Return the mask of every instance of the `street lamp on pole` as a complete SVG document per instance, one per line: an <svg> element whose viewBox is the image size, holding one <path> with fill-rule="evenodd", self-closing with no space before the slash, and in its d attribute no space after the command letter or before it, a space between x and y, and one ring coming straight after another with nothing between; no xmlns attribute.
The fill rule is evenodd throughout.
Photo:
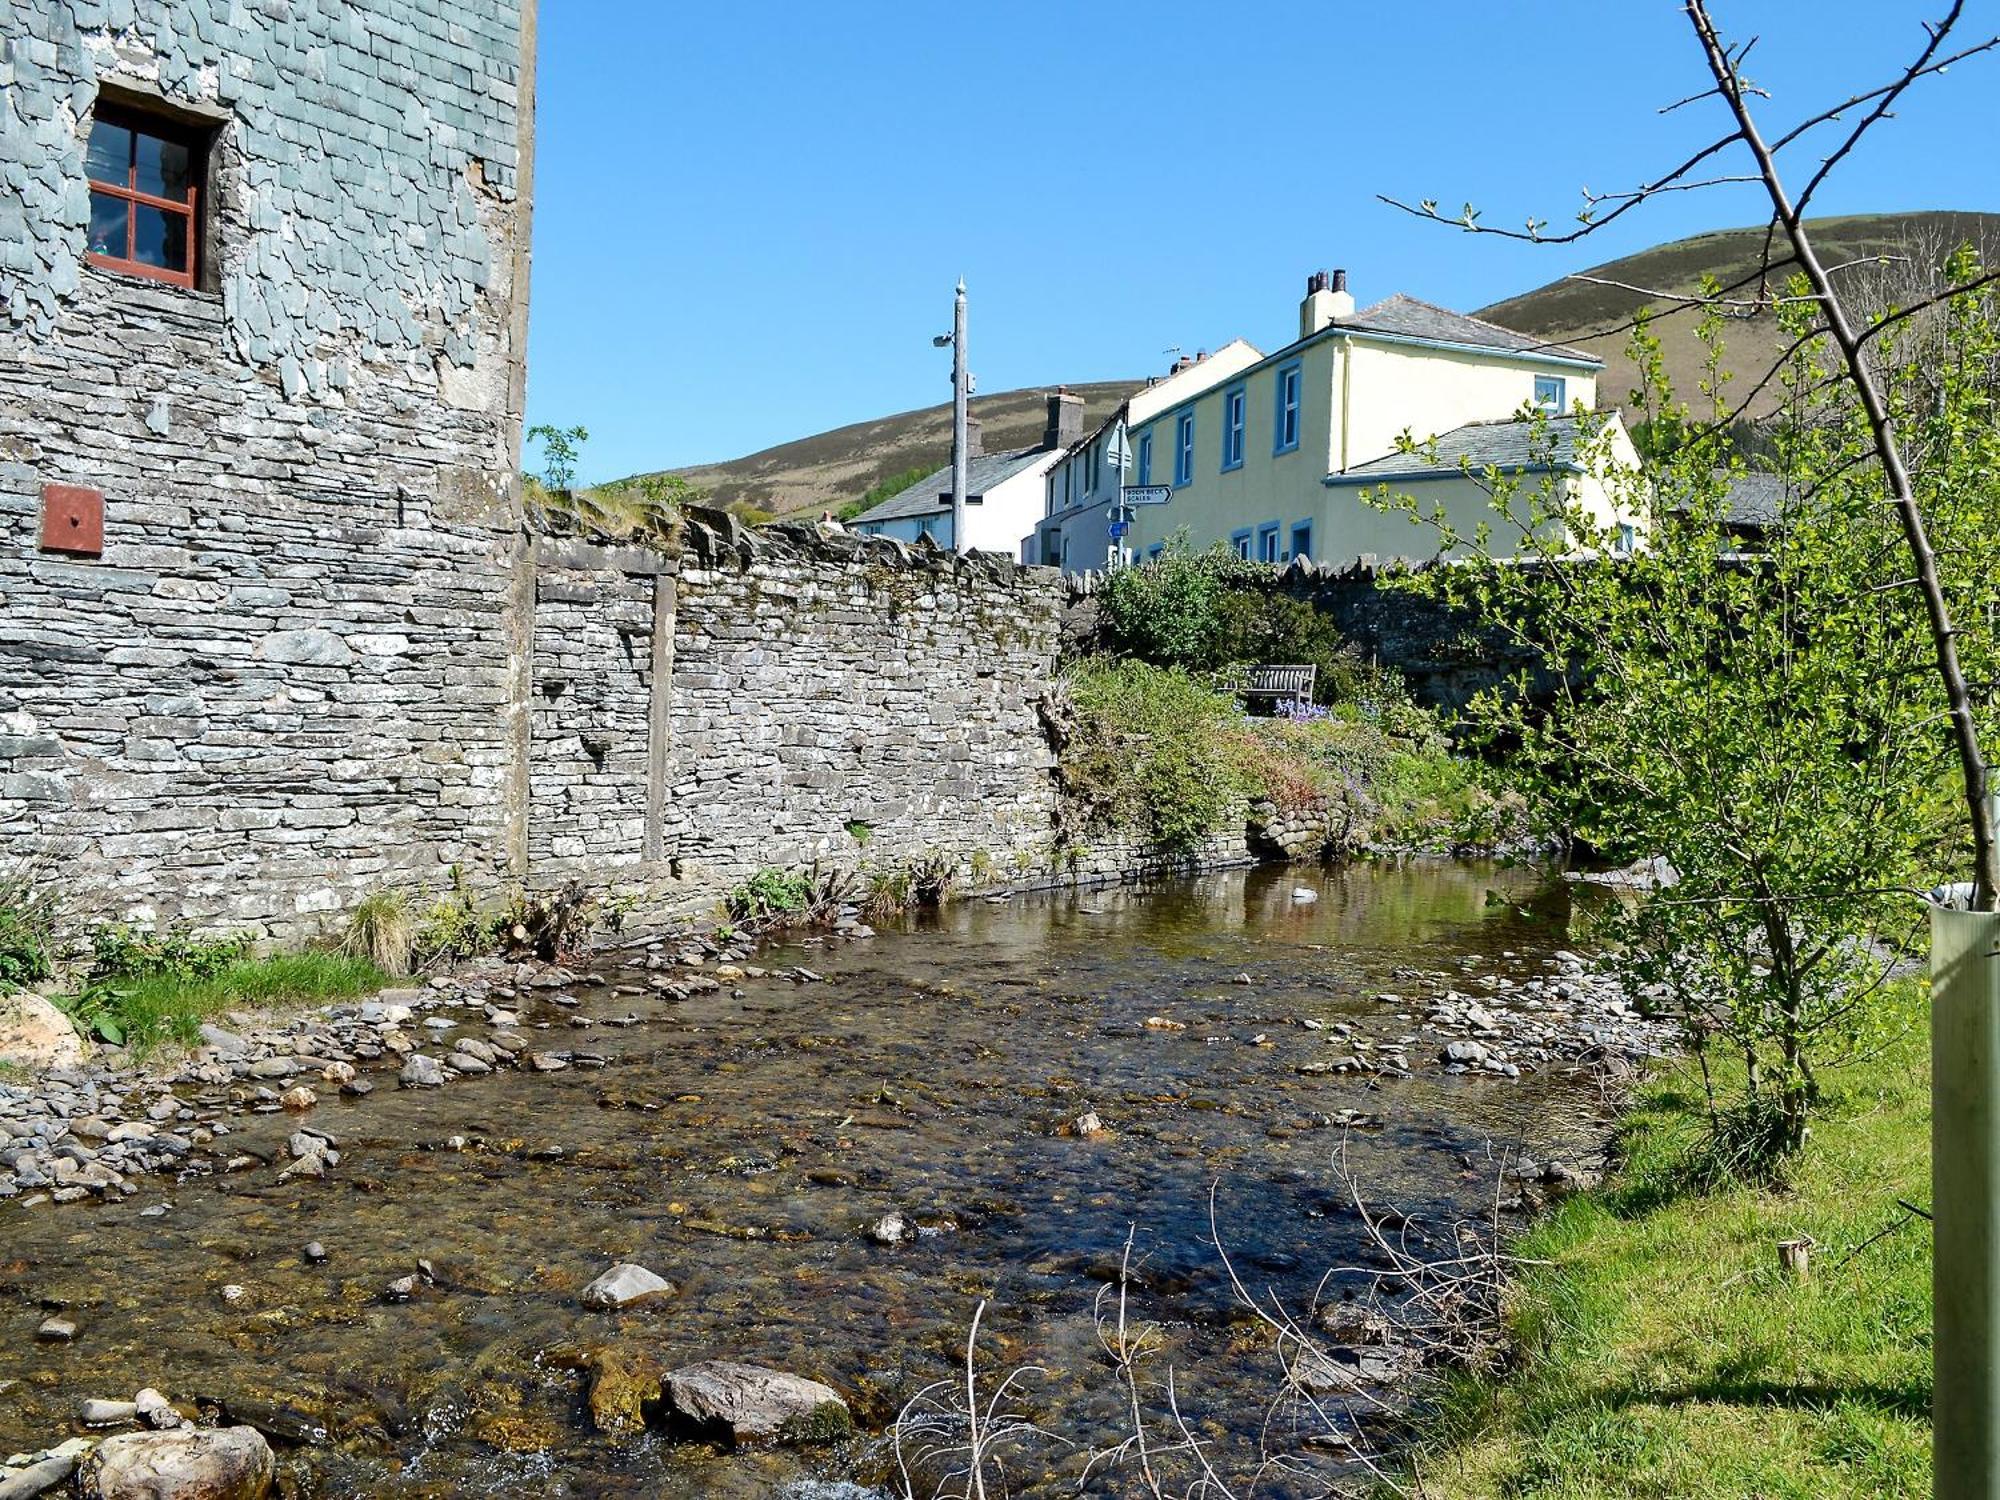
<svg viewBox="0 0 2000 1500"><path fill-rule="evenodd" d="M968 409L971 381L966 361L967 307L966 290L962 277L956 286L953 332L936 337L933 342L938 348L949 344L953 350L953 421L951 503L953 551L960 553L968 551L964 538L968 459Z"/></svg>

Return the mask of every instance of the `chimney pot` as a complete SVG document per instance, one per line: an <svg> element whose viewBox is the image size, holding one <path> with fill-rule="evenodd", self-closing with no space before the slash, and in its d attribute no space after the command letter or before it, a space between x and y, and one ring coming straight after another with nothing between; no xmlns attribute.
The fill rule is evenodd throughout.
<svg viewBox="0 0 2000 1500"><path fill-rule="evenodd" d="M1331 290L1335 292L1347 292L1347 273L1345 269L1335 269L1332 273Z"/></svg>
<svg viewBox="0 0 2000 1500"><path fill-rule="evenodd" d="M1328 289L1328 274L1324 269L1309 274L1307 285L1307 291L1308 295Z"/></svg>

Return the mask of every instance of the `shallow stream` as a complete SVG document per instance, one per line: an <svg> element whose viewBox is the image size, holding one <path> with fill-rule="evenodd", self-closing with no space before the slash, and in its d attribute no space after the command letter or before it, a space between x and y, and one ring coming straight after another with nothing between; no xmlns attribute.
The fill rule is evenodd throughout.
<svg viewBox="0 0 2000 1500"><path fill-rule="evenodd" d="M1555 1148L1589 1133L1590 1089L1552 1071L1515 1080L1440 1072L1412 1001L1486 975L1535 976L1568 940L1569 896L1546 872L1471 864L1404 864L1310 873L1253 870L1160 885L963 903L867 940L772 947L752 961L774 973L674 1004L610 969L573 988L574 1010L534 991L520 1029L605 1054L607 1067L465 1079L440 1092L380 1088L366 1100L326 1099L312 1121L338 1137L343 1159L322 1181L275 1182L272 1171L176 1184L158 1178L126 1201L9 1212L0 1231L0 1448L41 1448L73 1433L76 1401L154 1386L180 1401L212 1395L295 1408L329 1431L329 1442L283 1450L293 1494L761 1496L797 1480L883 1482L890 1462L879 1436L918 1389L961 1372L968 1321L983 1298L982 1367L1046 1366L1022 1386L1025 1411L1079 1448L1032 1442L1012 1454L1008 1471L1029 1489L1074 1481L1084 1451L1123 1436L1124 1402L1094 1337L1092 1303L1136 1225L1134 1314L1164 1325L1147 1380L1173 1368L1182 1411L1237 1464L1255 1452L1279 1374L1269 1339L1235 1305L1208 1226L1213 1188L1224 1245L1247 1282L1304 1310L1326 1270L1364 1253L1330 1163L1343 1144L1356 1181L1426 1225L1482 1214L1495 1189L1489 1150ZM864 1437L829 1450L746 1454L594 1433L584 1410L578 1352L609 1343L649 1352L668 1366L705 1358L747 1359L827 1380L852 1401ZM612 1261L645 1264L678 1284L679 1296L615 1314L581 1309L575 1292ZM1353 1052L1338 1023L1376 1044L1411 1036L1409 1078L1299 1072ZM53 1306L79 1326L72 1344L37 1345L32 1333ZM436 1273L407 1303L381 1295L422 1258ZM894 1210L920 1231L891 1247L867 1231ZM253 1117L237 1138L276 1146L288 1122ZM1108 1128L1085 1139L1057 1132L1089 1111ZM1333 1121L1348 1109L1382 1121L1348 1132ZM775 977L802 963L824 984Z"/></svg>

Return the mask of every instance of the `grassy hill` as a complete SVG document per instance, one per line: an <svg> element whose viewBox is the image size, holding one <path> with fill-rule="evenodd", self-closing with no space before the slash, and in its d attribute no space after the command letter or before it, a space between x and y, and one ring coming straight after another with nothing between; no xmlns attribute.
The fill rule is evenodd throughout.
<svg viewBox="0 0 2000 1500"><path fill-rule="evenodd" d="M1607 362L1599 387L1602 402L1624 404L1637 379L1626 352L1627 331L1604 332L1630 320L1641 307L1671 305L1635 292L1567 278L1478 310L1477 315L1500 325L1590 351ZM1980 246L1989 262L2000 258L2000 215L1952 212L1917 212L1809 220L1822 261L1829 265L1866 261L1836 274L1836 280L1865 291L1860 283L1902 273L1879 266L1882 255L1912 255L1934 267L1956 244L1968 241ZM1725 286L1756 273L1766 236L1761 227L1712 232L1667 244L1590 269L1585 275L1675 294L1695 291L1703 274L1712 274ZM1774 318L1766 315L1732 322L1726 330L1727 365L1735 375L1734 388L1745 392L1769 368L1783 341ZM1676 393L1694 405L1704 355L1694 333L1700 313L1690 310L1660 316L1654 323ZM1774 272L1780 285L1797 269L1788 257ZM1750 409L1755 416L1771 410L1769 395Z"/></svg>
<svg viewBox="0 0 2000 1500"><path fill-rule="evenodd" d="M951 409L948 403L854 424L779 445L734 460L673 471L724 505L743 503L780 515L831 508L859 497L879 482L918 466L939 467L951 460ZM984 450L993 453L1032 446L1040 442L1046 425L1046 397L1053 386L973 397L970 412L982 422ZM1084 431L1090 431L1143 381L1070 385L1084 401Z"/></svg>

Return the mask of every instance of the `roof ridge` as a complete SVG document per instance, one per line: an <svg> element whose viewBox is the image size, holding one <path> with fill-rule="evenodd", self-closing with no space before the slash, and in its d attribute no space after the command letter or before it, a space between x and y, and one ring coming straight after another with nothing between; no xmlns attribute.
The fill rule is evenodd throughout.
<svg viewBox="0 0 2000 1500"><path fill-rule="evenodd" d="M1390 308L1394 304L1415 308L1515 340L1525 341L1525 346L1512 348L1510 352L1521 353L1545 352L1557 356L1592 360L1596 358L1585 351L1550 340L1540 339L1538 335L1504 325L1427 300L1398 290L1342 321L1365 327L1370 316Z"/></svg>

